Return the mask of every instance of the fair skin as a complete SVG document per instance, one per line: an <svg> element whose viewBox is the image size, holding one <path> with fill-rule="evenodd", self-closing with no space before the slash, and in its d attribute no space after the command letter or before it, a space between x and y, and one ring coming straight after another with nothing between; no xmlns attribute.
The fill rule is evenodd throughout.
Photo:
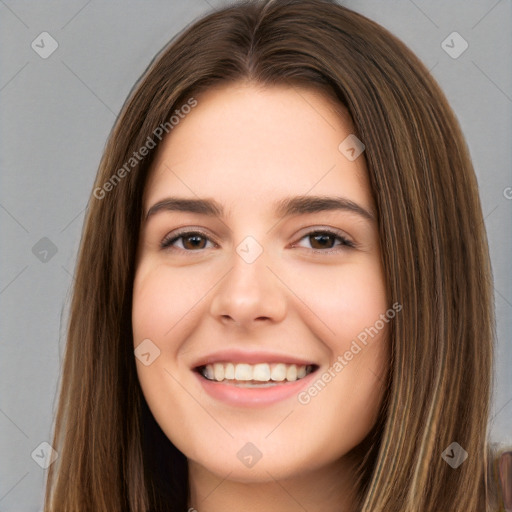
<svg viewBox="0 0 512 512"><path fill-rule="evenodd" d="M351 162L337 147L353 131L348 116L340 117L325 96L309 89L239 83L216 87L197 97L198 104L172 131L159 148L144 194L144 213L159 203L142 225L134 285L132 318L135 347L148 338L161 354L147 366L136 360L138 376L146 400L161 429L189 461L190 505L200 512L253 511L353 511L354 468L359 460L352 450L364 440L377 419L389 357L386 325L352 356L344 356L363 330L375 324L388 309L375 211L366 174L364 153ZM293 376L264 387L240 387L249 377L207 380L196 367L211 362L227 371L227 364L248 363L272 371L281 362ZM276 202L292 196L345 198L373 215L373 220L347 208L284 215L275 209ZM222 216L164 208L161 202L171 197L214 200L224 211ZM318 391L307 391L330 369L334 376ZM294 381L293 362L299 373L302 362L314 372ZM340 355L344 360L342 371L331 369ZM253 373L249 385L262 386L260 382ZM177 239L179 228L192 233ZM328 228L337 234L321 235ZM162 249L162 240L171 244Z"/></svg>

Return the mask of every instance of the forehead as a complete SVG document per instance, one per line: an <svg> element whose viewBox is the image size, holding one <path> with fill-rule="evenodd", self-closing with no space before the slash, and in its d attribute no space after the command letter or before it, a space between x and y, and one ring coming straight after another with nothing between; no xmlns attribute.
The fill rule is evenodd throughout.
<svg viewBox="0 0 512 512"><path fill-rule="evenodd" d="M161 199L166 193L215 197L221 201L261 201L281 195L303 195L311 191L319 194L338 193L371 206L364 154L351 162L338 147L353 132L353 125L347 110L320 91L314 89L292 86L277 86L267 87L246 83L220 85L195 97L198 105L178 123L160 145L146 186L145 203Z"/></svg>

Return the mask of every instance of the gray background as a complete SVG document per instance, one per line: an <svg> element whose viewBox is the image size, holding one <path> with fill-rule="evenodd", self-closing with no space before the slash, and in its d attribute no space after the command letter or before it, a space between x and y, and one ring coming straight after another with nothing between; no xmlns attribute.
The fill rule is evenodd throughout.
<svg viewBox="0 0 512 512"><path fill-rule="evenodd" d="M50 441L64 341L63 332L72 277L85 208L106 138L129 90L155 54L176 33L199 16L226 2L209 0L177 1L39 1L0 0L0 168L0 226L2 243L0 275L1 332L0 387L0 512L41 510L45 472L30 455L44 441ZM342 3L381 23L400 38L424 61L444 90L459 119L468 142L478 178L492 256L498 324L497 374L490 435L493 441L512 444L512 346L510 338L512 313L511 232L512 188L511 162L512 87L511 0L450 1L395 0L351 0ZM454 60L440 44L455 30L470 44L467 50ZM60 45L51 56L44 60L30 46L46 30ZM460 49L460 42L453 42L454 50ZM52 254L52 243L58 251Z"/></svg>

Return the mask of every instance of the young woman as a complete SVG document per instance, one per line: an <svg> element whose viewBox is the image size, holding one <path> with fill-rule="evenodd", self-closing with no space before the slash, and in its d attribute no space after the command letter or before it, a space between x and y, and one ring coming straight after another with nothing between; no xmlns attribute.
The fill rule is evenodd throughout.
<svg viewBox="0 0 512 512"><path fill-rule="evenodd" d="M494 331L489 257L476 180L461 130L438 85L417 58L396 37L366 18L328 0L242 2L207 15L174 39L152 63L125 104L108 141L88 209L78 261L53 447L60 455L49 470L45 511L264 511L458 512L499 510L488 476L487 430Z"/></svg>

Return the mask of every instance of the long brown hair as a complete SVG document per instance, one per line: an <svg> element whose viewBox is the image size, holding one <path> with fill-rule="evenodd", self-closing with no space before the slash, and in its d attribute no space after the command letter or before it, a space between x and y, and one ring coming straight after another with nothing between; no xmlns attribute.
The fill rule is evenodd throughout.
<svg viewBox="0 0 512 512"><path fill-rule="evenodd" d="M363 141L370 183L378 215L383 267L390 303L399 302L403 308L390 327L390 379L382 412L360 471L359 510L363 512L464 512L490 510L486 497L487 427L491 382L494 315L491 298L491 273L486 236L476 180L461 129L440 88L424 66L401 41L372 21L329 0L244 1L212 12L175 37L152 62L128 98L108 140L88 207L76 270L53 445L60 455L48 472L45 511L186 511L188 490L187 461L160 430L147 407L137 379L131 328L132 287L144 188L156 148L135 163L129 159L151 138L157 147L156 128L169 125L174 111L215 84L245 81L269 87L275 84L311 87L322 91L350 111L357 137ZM441 455L455 441L470 455L458 468L452 468Z"/></svg>

